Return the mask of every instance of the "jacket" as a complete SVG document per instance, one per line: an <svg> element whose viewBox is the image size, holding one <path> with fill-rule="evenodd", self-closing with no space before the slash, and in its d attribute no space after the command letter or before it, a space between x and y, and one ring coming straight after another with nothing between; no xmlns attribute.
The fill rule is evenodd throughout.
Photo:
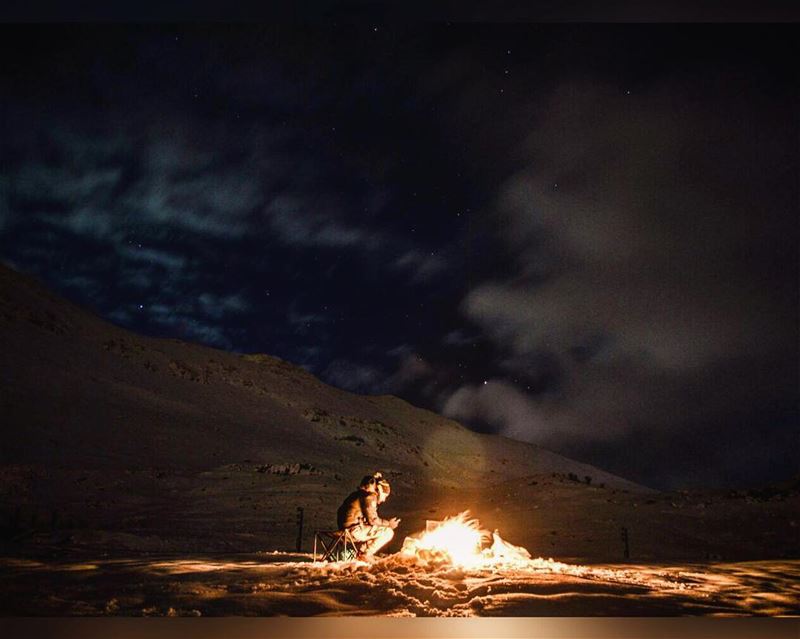
<svg viewBox="0 0 800 639"><path fill-rule="evenodd" d="M340 530L358 524L388 526L389 522L379 517L377 512L378 502L377 494L358 489L349 495L344 501L337 511L337 524Z"/></svg>

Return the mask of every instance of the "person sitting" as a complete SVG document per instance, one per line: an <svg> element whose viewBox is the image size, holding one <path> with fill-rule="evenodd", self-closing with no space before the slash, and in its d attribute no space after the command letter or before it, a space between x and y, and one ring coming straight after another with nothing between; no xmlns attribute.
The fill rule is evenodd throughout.
<svg viewBox="0 0 800 639"><path fill-rule="evenodd" d="M382 519L378 514L377 508L389 497L391 489L388 481L379 472L364 477L357 490L351 493L343 502L337 512L337 523L340 530L348 529L359 550L357 558L362 560L370 558L391 541L394 536L394 531L400 522L400 518Z"/></svg>

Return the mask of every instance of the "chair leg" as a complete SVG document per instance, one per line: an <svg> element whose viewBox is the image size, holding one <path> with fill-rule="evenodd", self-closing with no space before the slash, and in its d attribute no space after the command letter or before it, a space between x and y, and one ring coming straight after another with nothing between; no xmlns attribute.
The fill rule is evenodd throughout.
<svg viewBox="0 0 800 639"><path fill-rule="evenodd" d="M326 561L330 559L336 551L342 540L342 537L336 537L330 544L326 549L325 555L322 559Z"/></svg>
<svg viewBox="0 0 800 639"><path fill-rule="evenodd" d="M330 555L331 548L330 541L327 541L323 538L321 538L321 542L323 547L322 561L327 561Z"/></svg>
<svg viewBox="0 0 800 639"><path fill-rule="evenodd" d="M345 548L347 551L348 545L352 551L353 555L357 555L357 548L354 540L351 535L349 530L345 530L344 539Z"/></svg>
<svg viewBox="0 0 800 639"><path fill-rule="evenodd" d="M320 554L320 561L330 561L340 548L343 549L345 555L349 554L350 550L354 556L358 553L358 544L348 529L339 534L323 534L315 533L314 542L314 561L317 561L317 555ZM318 545L322 547L318 551Z"/></svg>

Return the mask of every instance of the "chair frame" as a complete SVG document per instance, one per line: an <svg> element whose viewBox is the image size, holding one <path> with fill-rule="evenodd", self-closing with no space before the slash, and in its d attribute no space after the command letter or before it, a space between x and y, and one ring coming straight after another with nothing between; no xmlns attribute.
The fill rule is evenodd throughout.
<svg viewBox="0 0 800 639"><path fill-rule="evenodd" d="M320 561L330 561L335 552L342 546L345 551L350 547L354 553L358 552L358 542L353 538L349 527L341 530L319 530L315 531L314 542L313 561L317 561L318 554L320 555ZM318 544L322 547L321 551L318 553Z"/></svg>

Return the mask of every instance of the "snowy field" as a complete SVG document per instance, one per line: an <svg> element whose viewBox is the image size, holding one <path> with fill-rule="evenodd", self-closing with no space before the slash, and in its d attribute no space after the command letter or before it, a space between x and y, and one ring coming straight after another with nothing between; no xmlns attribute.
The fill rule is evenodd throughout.
<svg viewBox="0 0 800 639"><path fill-rule="evenodd" d="M166 616L321 615L448 616L539 616L800 615L800 561L776 561L671 565L582 565L532 557L528 550L503 540L499 533L483 529L478 520L463 512L440 521L427 521L425 530L405 538L400 552L361 561L318 561L313 555L277 552L227 556L161 556L67 560L7 558L0 560L0 592L4 592L2 614L19 616L58 615Z"/></svg>
<svg viewBox="0 0 800 639"><path fill-rule="evenodd" d="M309 555L269 553L245 556L124 558L72 561L1 559L2 615L85 615L158 616L291 615L485 616L692 615L800 615L800 561L781 561L660 566L648 565L574 565L543 559L531 559L527 566L466 568L423 566L394 555L371 562L312 563Z"/></svg>

